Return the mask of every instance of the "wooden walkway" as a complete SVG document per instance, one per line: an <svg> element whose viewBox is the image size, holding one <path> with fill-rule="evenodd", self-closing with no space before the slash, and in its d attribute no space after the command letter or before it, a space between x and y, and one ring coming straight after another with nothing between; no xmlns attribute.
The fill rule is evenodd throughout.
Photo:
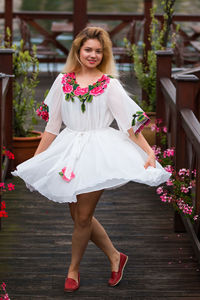
<svg viewBox="0 0 200 300"><path fill-rule="evenodd" d="M8 179L16 185L16 190L4 194L8 213L8 218L3 219L2 230L0 234L0 284L3 280L7 285L7 291L11 300L76 299L118 299L151 300L200 300L200 268L195 258L187 233L176 234L173 230L173 210L166 204L161 203L153 188L145 185L131 183L114 190L105 191L97 207L95 214L107 231L117 249L127 254L129 259L122 281L119 286L112 288L107 285L107 281L110 275L110 268L108 260L100 250L90 242L83 258L80 269L81 279L80 289L73 294L64 293L64 282L70 260L71 240L73 225L69 212L68 205L56 203L47 199L36 193L32 193L27 190L22 180L18 178ZM44 78L49 85L50 81Z"/></svg>
<svg viewBox="0 0 200 300"><path fill-rule="evenodd" d="M15 177L16 191L5 194L9 217L3 220L3 227L0 233L0 282L4 281L7 285L7 290L12 300L61 299L141 299L155 300L174 299L195 300L200 299L200 271L189 240L187 234L177 234L173 232L173 211L159 200L153 188L143 185L131 183L115 190L105 191L97 207L95 215L104 226L116 247L121 251L129 255L129 260L125 271L124 278L120 285L114 288L107 286L107 281L110 274L109 262L101 251L90 242L86 251L80 268L81 280L80 289L72 295L63 291L65 277L70 259L70 249L73 224L69 212L68 205L56 203L46 199L37 193L32 193L27 190L22 180Z"/></svg>

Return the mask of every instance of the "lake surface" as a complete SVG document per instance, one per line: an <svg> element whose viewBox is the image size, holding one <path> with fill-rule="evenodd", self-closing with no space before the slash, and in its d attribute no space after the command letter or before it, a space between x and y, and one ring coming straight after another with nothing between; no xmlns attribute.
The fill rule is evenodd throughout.
<svg viewBox="0 0 200 300"><path fill-rule="evenodd" d="M87 4L89 12L143 12L143 0L88 0ZM64 1L62 0L38 0L32 1L22 0L21 10L39 10L62 11L73 11L73 0ZM200 0L176 0L175 5L175 12L177 13L196 14L200 13ZM160 12L162 11L161 6L161 0L154 0L154 3L158 5L158 11Z"/></svg>

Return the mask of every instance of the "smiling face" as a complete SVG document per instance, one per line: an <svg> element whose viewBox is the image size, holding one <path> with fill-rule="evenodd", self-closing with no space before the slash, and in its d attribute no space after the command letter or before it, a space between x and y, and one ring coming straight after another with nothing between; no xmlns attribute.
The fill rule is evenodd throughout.
<svg viewBox="0 0 200 300"><path fill-rule="evenodd" d="M79 58L83 66L90 69L96 68L101 62L103 57L103 49L101 44L98 39L88 39L83 45L80 49L80 51Z"/></svg>

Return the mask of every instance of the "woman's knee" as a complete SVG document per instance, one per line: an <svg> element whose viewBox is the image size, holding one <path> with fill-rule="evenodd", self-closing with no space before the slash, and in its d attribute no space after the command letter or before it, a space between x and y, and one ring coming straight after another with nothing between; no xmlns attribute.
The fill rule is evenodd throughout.
<svg viewBox="0 0 200 300"><path fill-rule="evenodd" d="M75 217L75 225L82 228L89 227L91 226L92 220L92 216L87 214L83 214L78 212L76 212Z"/></svg>

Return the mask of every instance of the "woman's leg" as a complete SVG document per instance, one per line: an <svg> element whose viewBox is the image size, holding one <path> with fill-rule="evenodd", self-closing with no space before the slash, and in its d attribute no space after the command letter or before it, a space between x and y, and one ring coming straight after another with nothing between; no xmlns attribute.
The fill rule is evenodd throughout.
<svg viewBox="0 0 200 300"><path fill-rule="evenodd" d="M102 225L101 225L95 217L93 217L92 220L92 228L91 233L90 240L98 246L107 256L110 262L111 266L111 271L113 271L117 272L118 270L120 258L120 254L117 250L113 245L110 239ZM77 203L70 203L69 205L72 218L74 221L75 216L75 212Z"/></svg>
<svg viewBox="0 0 200 300"><path fill-rule="evenodd" d="M72 278L78 281L78 274L80 262L86 248L91 235L92 227L92 219L95 208L101 195L103 191L97 191L89 193L81 194L77 196L77 201L74 218L74 229L72 237L72 250L71 261L68 272L68 277Z"/></svg>

